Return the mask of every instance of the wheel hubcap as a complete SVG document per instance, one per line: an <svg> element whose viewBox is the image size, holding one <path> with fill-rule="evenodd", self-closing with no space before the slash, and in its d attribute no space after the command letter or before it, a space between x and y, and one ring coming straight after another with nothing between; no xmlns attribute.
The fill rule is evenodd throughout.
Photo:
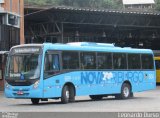
<svg viewBox="0 0 160 118"><path fill-rule="evenodd" d="M127 98L129 95L129 88L128 87L124 87L124 88L123 92L125 97Z"/></svg>
<svg viewBox="0 0 160 118"><path fill-rule="evenodd" d="M66 98L69 99L69 91L66 91Z"/></svg>

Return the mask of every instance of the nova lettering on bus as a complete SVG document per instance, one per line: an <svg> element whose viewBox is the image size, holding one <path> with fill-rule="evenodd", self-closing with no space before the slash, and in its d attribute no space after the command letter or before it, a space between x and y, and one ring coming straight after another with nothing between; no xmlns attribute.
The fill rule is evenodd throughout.
<svg viewBox="0 0 160 118"><path fill-rule="evenodd" d="M144 74L141 72L126 72L128 73L122 72L96 72L98 73L94 72L81 72L81 84L94 84L109 83L121 83L125 80L128 80L135 83L139 83L143 82L143 80Z"/></svg>
<svg viewBox="0 0 160 118"><path fill-rule="evenodd" d="M100 84L102 80L103 76L102 72L96 72L98 73L92 72L81 72L81 83L84 84L91 84L95 83L96 84Z"/></svg>

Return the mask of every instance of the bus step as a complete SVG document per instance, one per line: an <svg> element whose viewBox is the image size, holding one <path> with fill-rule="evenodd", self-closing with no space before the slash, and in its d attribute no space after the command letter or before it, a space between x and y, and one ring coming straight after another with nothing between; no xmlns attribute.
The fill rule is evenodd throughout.
<svg viewBox="0 0 160 118"><path fill-rule="evenodd" d="M48 99L46 98L42 99L40 100L42 101L48 101Z"/></svg>

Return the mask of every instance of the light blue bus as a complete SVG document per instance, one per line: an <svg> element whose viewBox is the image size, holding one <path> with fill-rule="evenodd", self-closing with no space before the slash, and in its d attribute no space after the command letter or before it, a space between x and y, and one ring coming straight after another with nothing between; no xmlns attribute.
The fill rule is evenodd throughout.
<svg viewBox="0 0 160 118"><path fill-rule="evenodd" d="M110 95L114 96L119 99L126 99L132 97L134 92L138 92L155 89L156 87L156 73L152 50L148 49L143 49L125 48L117 47L112 44L101 43L85 42L72 42L74 43L60 44L56 43L56 44L47 43L41 44L27 44L16 46L11 48L8 59L6 67L5 78L5 93L6 97L10 98L25 99L31 99L32 104L37 104L41 101L45 101L49 99L59 99L60 97L62 103L75 102L75 96L84 96L88 95L91 99L95 100L99 100Z"/></svg>

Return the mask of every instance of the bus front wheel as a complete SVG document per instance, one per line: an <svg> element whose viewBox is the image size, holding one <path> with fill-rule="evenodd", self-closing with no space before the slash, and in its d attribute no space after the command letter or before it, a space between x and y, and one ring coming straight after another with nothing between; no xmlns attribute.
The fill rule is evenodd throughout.
<svg viewBox="0 0 160 118"><path fill-rule="evenodd" d="M73 86L65 85L63 88L62 92L61 101L61 102L65 104L69 102L74 102L75 100L75 96L74 87Z"/></svg>
<svg viewBox="0 0 160 118"><path fill-rule="evenodd" d="M38 104L40 99L36 98L31 98L31 100L32 104L37 105Z"/></svg>

